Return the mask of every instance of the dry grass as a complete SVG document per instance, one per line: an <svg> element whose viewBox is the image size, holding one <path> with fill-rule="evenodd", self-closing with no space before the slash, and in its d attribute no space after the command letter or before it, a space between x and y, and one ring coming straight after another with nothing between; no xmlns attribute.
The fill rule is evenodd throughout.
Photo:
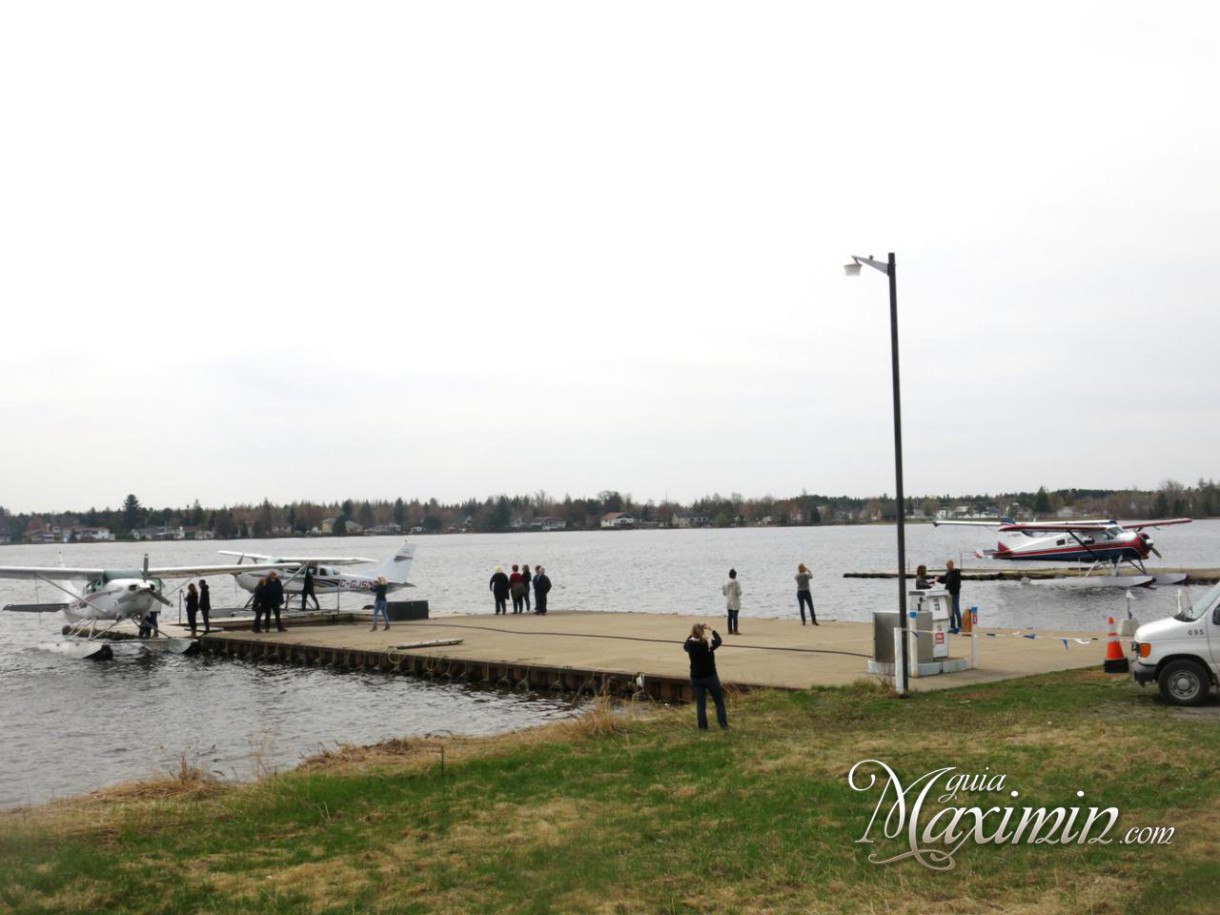
<svg viewBox="0 0 1220 915"><path fill-rule="evenodd" d="M557 733L566 739L605 737L624 733L631 728L633 715L630 710L635 707L617 701L604 692L585 705L581 715L558 723Z"/></svg>

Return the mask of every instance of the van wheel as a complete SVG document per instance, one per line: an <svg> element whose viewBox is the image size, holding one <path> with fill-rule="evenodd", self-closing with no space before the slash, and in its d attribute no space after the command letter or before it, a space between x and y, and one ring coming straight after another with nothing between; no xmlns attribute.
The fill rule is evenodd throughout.
<svg viewBox="0 0 1220 915"><path fill-rule="evenodd" d="M1169 703L1181 706L1199 706L1207 699L1210 688L1210 679L1206 670L1197 662L1186 659L1178 659L1167 663L1158 676L1158 687L1163 698Z"/></svg>

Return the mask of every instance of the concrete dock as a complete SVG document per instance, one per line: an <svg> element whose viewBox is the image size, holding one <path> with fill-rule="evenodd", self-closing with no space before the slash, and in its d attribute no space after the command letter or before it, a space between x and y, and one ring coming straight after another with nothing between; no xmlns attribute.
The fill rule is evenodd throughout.
<svg viewBox="0 0 1220 915"><path fill-rule="evenodd" d="M390 629L371 631L368 614L337 613L311 617L285 616L286 632L252 633L249 621L221 620L201 642L204 652L253 661L407 673L426 677L540 691L627 694L643 693L664 701L689 698L689 664L681 645L696 621L712 623L726 641L715 657L722 683L741 689L760 688L801 689L848 684L869 676L866 666L873 653L873 627L869 623L825 621L815 628L793 620L743 619L741 635L724 635L723 620L673 615L568 611L547 614L447 616L393 623ZM912 690L942 689L1074 668L1101 667L1105 640L1079 644L1071 639L1097 639L1098 633L1038 631L1032 640L1015 631L987 629L978 638L978 669L910 680ZM967 638L952 636L950 657L968 657L971 647Z"/></svg>

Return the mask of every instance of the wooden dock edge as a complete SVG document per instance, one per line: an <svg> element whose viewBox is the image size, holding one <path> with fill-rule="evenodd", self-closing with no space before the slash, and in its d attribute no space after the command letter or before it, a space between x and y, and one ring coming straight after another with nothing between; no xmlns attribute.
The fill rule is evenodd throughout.
<svg viewBox="0 0 1220 915"><path fill-rule="evenodd" d="M1080 568L1023 568L983 569L958 567L964 581L993 581L1050 580L1064 578L1086 578L1086 571ZM1176 568L1151 568L1147 574L1183 574L1187 576L1185 584L1213 584L1220 580L1220 569L1192 569ZM865 571L845 572L842 577L850 579L897 579L897 571L869 570ZM908 571L904 577L914 580L914 571ZM940 570L931 570L933 575L940 574Z"/></svg>
<svg viewBox="0 0 1220 915"><path fill-rule="evenodd" d="M438 683L454 683L579 699L605 695L616 698L649 699L660 702L689 703L693 698L689 679L641 672L530 664L521 662L449 657L394 649L374 650L302 644L278 640L274 642L227 638L215 631L200 641L201 650L208 655L250 662L407 675ZM788 689L783 687L725 681L725 690L741 692L757 689Z"/></svg>

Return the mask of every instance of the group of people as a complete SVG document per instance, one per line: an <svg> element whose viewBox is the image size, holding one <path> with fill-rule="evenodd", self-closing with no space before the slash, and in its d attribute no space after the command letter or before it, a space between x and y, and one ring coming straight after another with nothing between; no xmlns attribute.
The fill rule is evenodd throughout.
<svg viewBox="0 0 1220 915"><path fill-rule="evenodd" d="M254 590L251 605L255 615L253 626L253 632L261 632L264 628L271 632L271 617L273 612L275 617L275 626L277 631L287 631L281 621L281 608L284 603L284 593L283 586L276 571L272 570L264 577L260 578Z"/></svg>
<svg viewBox="0 0 1220 915"><path fill-rule="evenodd" d="M534 615L545 615L547 611L547 596L552 586L549 578L541 565L536 565L532 576L528 562L520 565L513 564L511 574L505 573L502 567L497 567L489 580L489 589L493 594L496 615L507 614L507 603L511 598L514 615L531 612L531 588L534 596Z"/></svg>
<svg viewBox="0 0 1220 915"><path fill-rule="evenodd" d="M962 619L960 605L960 596L962 579L960 570L956 569L953 559L948 559L946 563L946 572L933 580L929 579L926 565L922 564L918 565L916 570L915 585L916 590L925 590L933 588L933 582L942 584L951 597L950 625L949 631L954 634L959 633L962 627Z"/></svg>
<svg viewBox="0 0 1220 915"><path fill-rule="evenodd" d="M202 614L203 634L210 633L210 614L211 608L209 587L205 579L199 579L198 588L194 582L188 584L185 597L185 607L190 635L195 638L198 633L198 619ZM138 638L149 638L155 633L159 632L159 611L153 608L146 616L139 619Z"/></svg>

